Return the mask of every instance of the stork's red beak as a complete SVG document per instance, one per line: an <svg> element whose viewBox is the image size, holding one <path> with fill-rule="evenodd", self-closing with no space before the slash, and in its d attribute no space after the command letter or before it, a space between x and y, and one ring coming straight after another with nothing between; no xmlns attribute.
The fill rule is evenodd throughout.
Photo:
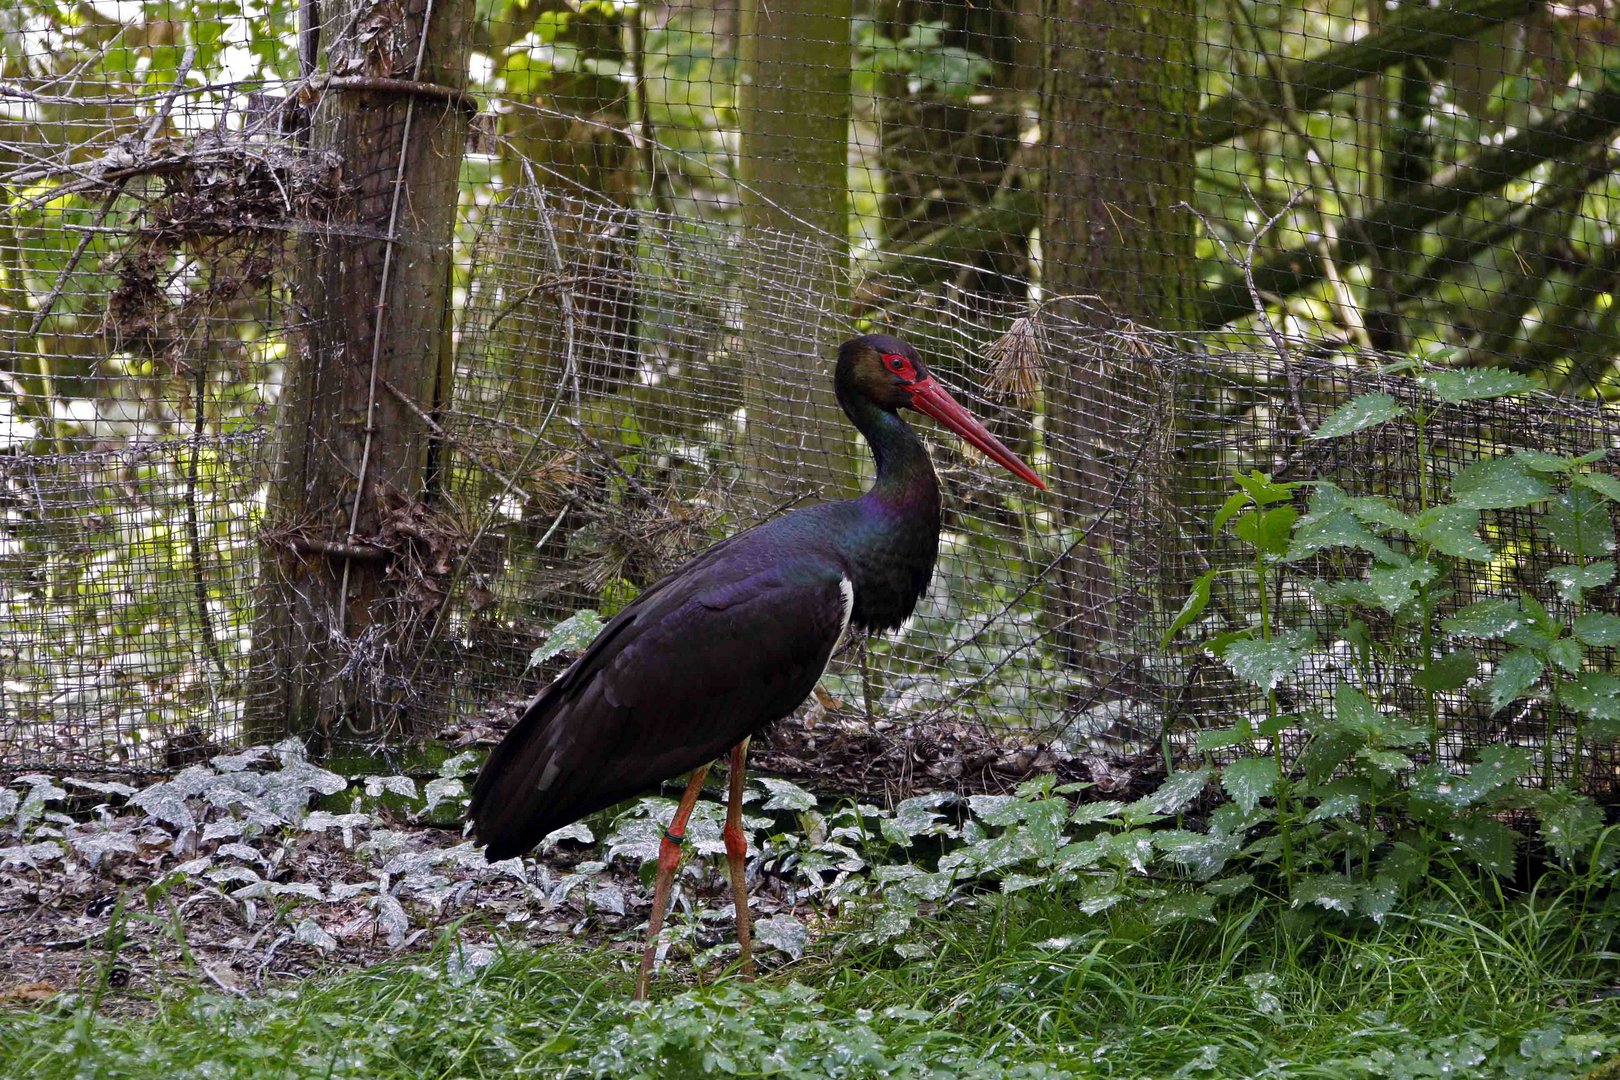
<svg viewBox="0 0 1620 1080"><path fill-rule="evenodd" d="M940 423L1019 478L1042 490L1047 488L1037 474L989 431L968 411L931 375L909 387L912 397L912 406Z"/></svg>

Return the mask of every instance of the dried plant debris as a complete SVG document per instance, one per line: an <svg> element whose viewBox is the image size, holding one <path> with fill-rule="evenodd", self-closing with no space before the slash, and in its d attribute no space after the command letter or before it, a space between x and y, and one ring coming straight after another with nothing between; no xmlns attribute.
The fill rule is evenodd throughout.
<svg viewBox="0 0 1620 1080"><path fill-rule="evenodd" d="M986 349L986 355L995 363L988 380L990 389L1002 398L1024 406L1033 405L1042 385L1043 343L1039 322L1033 317L1020 317L1013 321L1006 332Z"/></svg>
<svg viewBox="0 0 1620 1080"><path fill-rule="evenodd" d="M139 348L153 356L175 353L178 364L191 325L264 295L284 260L286 245L299 223L322 219L342 192L330 163L248 133L214 131L187 142L163 140L153 146L151 157L133 162L126 171L150 171L151 180L133 216L129 242L113 262L118 281L108 300L105 329L126 348Z"/></svg>

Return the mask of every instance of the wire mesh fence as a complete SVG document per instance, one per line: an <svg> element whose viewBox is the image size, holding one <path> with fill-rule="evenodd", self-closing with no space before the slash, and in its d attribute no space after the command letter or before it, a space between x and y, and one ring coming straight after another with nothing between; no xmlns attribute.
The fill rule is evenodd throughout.
<svg viewBox="0 0 1620 1080"><path fill-rule="evenodd" d="M76 21L39 2L5 15L0 112L0 764L156 769L291 726L323 743L394 744L497 718L567 660L556 626L587 627L704 545L786 508L853 492L870 464L831 400L830 360L841 339L871 328L906 336L999 436L1049 477L1050 494L1016 491L953 444L933 446L948 497L939 573L915 619L897 635L847 642L824 683L853 717L894 730L947 725L1116 756L1192 751L1191 732L1263 712L1267 703L1201 650L1161 642L1194 580L1241 557L1208 529L1235 470L1334 483L1411 506L1474 462L1512 448L1561 453L1614 448L1620 331L1614 166L1620 111L1612 5L1277 3L894 5L711 3L262 4L230 18L179 2L94 7ZM1371 392L1416 406L1422 392L1393 362L1519 370L1542 388L1537 397L1452 406L1422 426L1402 421L1329 443L1306 438L1336 407ZM1480 527L1509 554L1489 572L1448 583L1450 608L1519 587L1560 603L1547 577L1559 559L1528 515L1488 509ZM1445 699L1448 755L1501 739L1544 749L1550 775L1571 771L1560 719L1536 704L1503 715L1461 691ZM1331 637L1310 580L1366 572L1365 556L1324 553L1278 593L1294 623ZM1348 662L1324 647L1279 692L1293 712L1325 707ZM1250 619L1257 598L1235 583L1216 599L1213 629ZM1372 666L1355 674L1394 704L1402 679ZM1612 584L1585 601L1613 610Z"/></svg>

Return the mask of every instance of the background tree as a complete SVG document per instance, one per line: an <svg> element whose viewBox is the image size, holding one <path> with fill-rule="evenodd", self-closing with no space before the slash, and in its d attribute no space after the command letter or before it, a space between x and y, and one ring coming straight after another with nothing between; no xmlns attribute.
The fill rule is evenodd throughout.
<svg viewBox="0 0 1620 1080"><path fill-rule="evenodd" d="M853 440L829 392L828 359L848 329L840 317L848 291L849 204L847 166L850 96L850 0L797 0L787 5L761 0L744 0L740 7L739 56L739 197L751 239L769 249L768 234L796 240L803 254L789 259L795 270L776 297L792 314L760 310L745 311L739 359L747 373L748 458L753 476L782 475L777 463L799 461L788 490L772 492L772 496L816 492L825 499L853 492L858 478ZM779 327L796 324L803 329L782 339Z"/></svg>
<svg viewBox="0 0 1620 1080"><path fill-rule="evenodd" d="M1049 79L1043 101L1045 148L1042 208L1042 291L1053 312L1102 335L1128 323L1171 332L1194 326L1196 306L1195 220L1186 207L1193 193L1194 165L1191 125L1198 81L1194 62L1194 7L1185 0L1070 0L1054 10L1050 23ZM1068 533L1093 532L1061 565L1049 604L1059 641L1070 663L1083 665L1097 643L1124 630L1136 613L1121 608L1113 580L1119 538L1117 517L1097 523L1117 486L1105 464L1119 452L1120 435L1133 425L1117 411L1143 394L1138 369L1121 356L1088 351L1078 336L1062 341L1064 362L1048 381L1047 402L1054 487L1076 493L1063 517Z"/></svg>

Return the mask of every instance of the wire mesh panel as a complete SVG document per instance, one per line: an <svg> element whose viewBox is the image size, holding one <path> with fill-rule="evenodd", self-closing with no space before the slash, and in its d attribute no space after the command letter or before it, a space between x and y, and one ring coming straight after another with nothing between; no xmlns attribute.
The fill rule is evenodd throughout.
<svg viewBox="0 0 1620 1080"><path fill-rule="evenodd" d="M969 407L1049 480L1049 494L1018 489L952 441L928 434L948 499L938 575L915 619L896 635L847 642L825 681L850 715L897 730L947 725L1121 756L1190 745L1184 735L1259 706L1200 650L1160 643L1194 579L1239 557L1207 524L1236 470L1335 484L1416 507L1473 461L1516 448L1562 452L1613 447L1620 333L1615 157L1620 115L1613 6L1467 0L1437 5L1338 2L874 4L823 0L689 0L660 4L264 2L230 16L175 0L96 7L74 20L27 0L0 21L0 763L148 767L288 728L323 743L419 740L500 716L568 659L560 623L587 629L705 544L792 507L855 492L872 467L830 394L831 356L846 336L881 329L910 339ZM1336 407L1367 392L1418 405L1400 362L1428 370L1507 366L1532 378L1540 396L1447 408L1422 429L1400 422L1330 443L1305 437ZM1450 586L1452 606L1522 588L1547 598L1554 557L1536 515L1488 509L1480 527L1505 554L1500 567ZM1551 747L1560 721L1535 705L1506 717L1448 698L1448 754L1493 738ZM1290 619L1330 636L1309 581L1367 568L1329 552L1282 587ZM1283 693L1301 710L1320 705L1344 666L1326 650ZM1231 584L1204 630L1251 618L1255 597ZM1394 701L1399 674L1356 673Z"/></svg>

